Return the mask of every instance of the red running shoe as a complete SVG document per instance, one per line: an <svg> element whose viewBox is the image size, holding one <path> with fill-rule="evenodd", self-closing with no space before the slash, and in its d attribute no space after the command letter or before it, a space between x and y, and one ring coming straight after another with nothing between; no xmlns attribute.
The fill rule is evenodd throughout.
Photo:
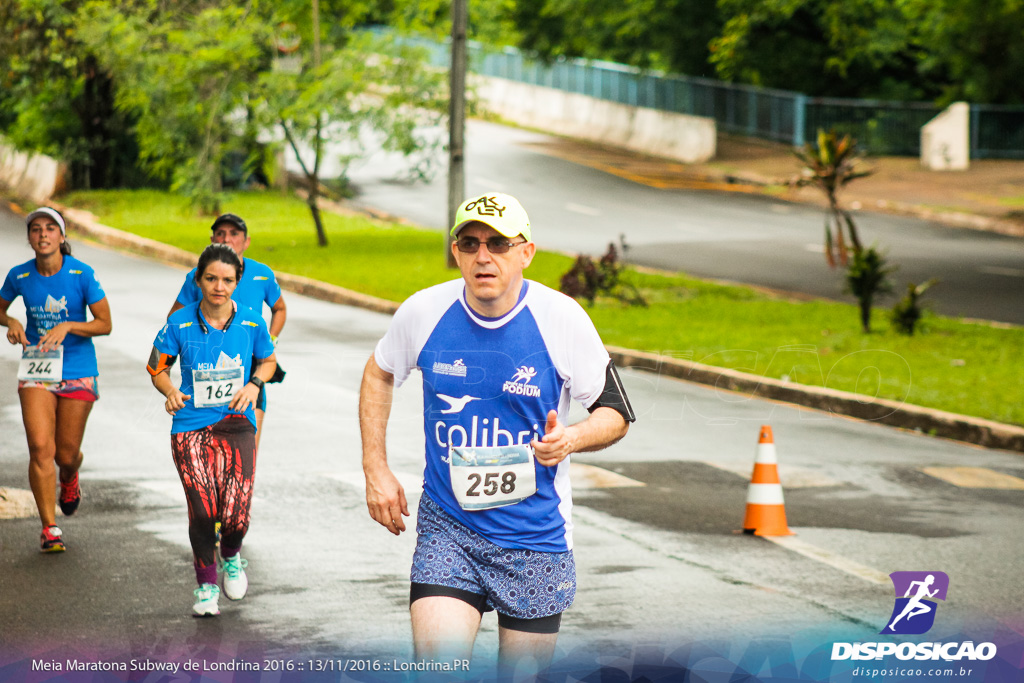
<svg viewBox="0 0 1024 683"><path fill-rule="evenodd" d="M54 524L43 528L41 535L41 552L48 553L64 552L66 547L62 538L62 530Z"/></svg>
<svg viewBox="0 0 1024 683"><path fill-rule="evenodd" d="M65 516L69 516L73 515L79 506L82 496L81 489L79 485L79 477L77 471L70 482L60 482L60 486L59 505L62 512Z"/></svg>

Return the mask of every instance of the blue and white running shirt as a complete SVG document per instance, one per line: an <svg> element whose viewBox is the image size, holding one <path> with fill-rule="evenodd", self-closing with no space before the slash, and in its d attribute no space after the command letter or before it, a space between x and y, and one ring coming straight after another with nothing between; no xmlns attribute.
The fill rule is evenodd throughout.
<svg viewBox="0 0 1024 683"><path fill-rule="evenodd" d="M41 276L37 270L35 258L10 270L0 291L0 298L11 301L22 295L27 313L26 335L31 345L37 345L41 337L61 322L87 322L86 308L102 300L106 296L91 267L79 260L64 254L62 268L52 276ZM62 379L67 380L98 376L95 348L92 338L68 333L63 342L64 354Z"/></svg>
<svg viewBox="0 0 1024 683"><path fill-rule="evenodd" d="M266 264L245 257L242 275L232 295L232 299L262 315L264 301L271 309L281 296L281 289L272 270ZM187 275L180 291L176 298L177 302L185 306L199 302L202 298L201 290L195 280L196 269L194 267Z"/></svg>
<svg viewBox="0 0 1024 683"><path fill-rule="evenodd" d="M402 304L374 353L377 366L395 376L396 387L401 385L415 367L423 374L425 446L426 456L424 490L445 511L498 546L560 553L572 548L571 493L568 458L552 468L536 463L537 492L519 503L489 510L462 510L453 493L449 471L449 446L493 447L528 443L543 436L547 412L555 409L564 425L568 413L570 397L589 407L602 395L610 359L588 315L575 300L536 282L525 280L518 304L507 314L497 319L485 318L472 311L465 299L465 283L460 279L419 291Z"/></svg>
<svg viewBox="0 0 1024 683"><path fill-rule="evenodd" d="M180 357L181 392L192 397L186 401L184 407L174 414L171 434L202 429L218 422L228 416L237 414L226 405L214 407L195 407L196 398L192 371L242 367L242 387L251 379L253 357L263 359L273 355L274 348L265 322L257 312L236 303L236 310L225 330L219 330L209 325L197 304L188 305L172 314L154 340L154 346L157 351L171 357ZM255 427L256 423L253 405L249 405L244 414Z"/></svg>

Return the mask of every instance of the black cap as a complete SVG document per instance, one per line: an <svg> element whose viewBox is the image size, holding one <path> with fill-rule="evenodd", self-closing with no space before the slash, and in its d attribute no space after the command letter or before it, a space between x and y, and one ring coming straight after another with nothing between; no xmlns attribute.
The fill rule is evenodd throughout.
<svg viewBox="0 0 1024 683"><path fill-rule="evenodd" d="M242 218L232 213L224 213L216 218L210 229L215 230L217 226L223 223L228 223L233 225L247 234L247 228L246 224Z"/></svg>

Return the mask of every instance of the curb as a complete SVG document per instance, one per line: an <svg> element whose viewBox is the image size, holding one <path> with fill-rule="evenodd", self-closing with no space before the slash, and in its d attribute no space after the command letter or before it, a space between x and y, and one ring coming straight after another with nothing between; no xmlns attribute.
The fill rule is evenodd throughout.
<svg viewBox="0 0 1024 683"><path fill-rule="evenodd" d="M911 204L881 199L869 205L863 203L857 208L852 210L856 213L870 212L901 216L906 216L939 223L951 227L996 233L1016 237L1024 237L1024 222L993 216L963 212L934 210ZM740 172L736 173L706 174L704 179L731 184L747 185L759 189L772 186L788 186L789 182L783 179L768 177L753 173ZM813 206L819 206L816 202L783 196L779 198L792 203Z"/></svg>
<svg viewBox="0 0 1024 683"><path fill-rule="evenodd" d="M96 222L91 213L51 202L66 217L69 229L111 247L191 268L195 267L198 258L196 254L179 248L113 228ZM301 276L284 273L275 273L279 284L290 291L339 304L355 306L377 312L393 314L400 304Z"/></svg>
<svg viewBox="0 0 1024 683"><path fill-rule="evenodd" d="M825 412L888 425L986 447L1024 453L1024 427L1016 426L883 399L876 399L848 392L798 384L654 354L611 346L605 346L618 367L628 367L757 397L804 406ZM188 251L100 224L88 212L52 203L63 212L70 229L105 245L191 268L199 258ZM300 276L276 272L279 283L284 289L329 302L357 307L385 314L393 314L400 304Z"/></svg>
<svg viewBox="0 0 1024 683"><path fill-rule="evenodd" d="M952 227L991 232L1016 237L1024 237L1024 223L1006 219L962 212L947 212L931 210L908 204L884 200L878 200L875 207L862 207L861 211L874 210L894 215L903 215L936 222Z"/></svg>
<svg viewBox="0 0 1024 683"><path fill-rule="evenodd" d="M607 346L609 352L618 367L630 367L756 397L800 405L833 414L871 421L986 447L1009 450L1024 453L1024 427L1020 427L884 399L878 399L843 391L785 382L779 380L654 354Z"/></svg>

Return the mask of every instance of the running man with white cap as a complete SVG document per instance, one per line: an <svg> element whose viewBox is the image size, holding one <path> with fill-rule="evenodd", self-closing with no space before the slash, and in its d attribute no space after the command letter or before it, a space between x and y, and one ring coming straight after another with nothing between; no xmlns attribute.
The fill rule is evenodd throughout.
<svg viewBox="0 0 1024 683"><path fill-rule="evenodd" d="M66 548L61 529L56 525L55 508L58 502L64 516L75 514L82 496L78 473L83 461L81 446L88 417L99 395L97 362L92 337L110 334L112 326L109 303L91 267L72 257L63 216L56 210L45 206L26 216L28 239L36 257L10 270L0 290L0 326L8 327L7 338L11 344L22 344L23 353L18 372L18 390L30 456L29 479L43 527L40 543L42 552L63 552ZM7 312L12 301L22 295L28 317L24 326ZM86 307L93 316L87 321ZM60 495L55 494L59 480Z"/></svg>
<svg viewBox="0 0 1024 683"><path fill-rule="evenodd" d="M571 453L603 449L622 438L635 418L616 371L588 315L573 299L522 276L535 254L529 218L516 198L493 192L462 204L450 233L457 238L452 249L463 278L421 290L402 304L364 369L359 406L367 503L370 516L396 536L405 530L406 494L388 465L385 438L394 390L416 369L422 373L426 467L417 520L417 542L411 574L410 609L416 658L469 657L484 611L498 612L499 666L504 673L540 670L551 661L563 612L572 604L576 588L573 554L569 457ZM570 398L581 402L591 413L585 420L566 427Z"/></svg>

